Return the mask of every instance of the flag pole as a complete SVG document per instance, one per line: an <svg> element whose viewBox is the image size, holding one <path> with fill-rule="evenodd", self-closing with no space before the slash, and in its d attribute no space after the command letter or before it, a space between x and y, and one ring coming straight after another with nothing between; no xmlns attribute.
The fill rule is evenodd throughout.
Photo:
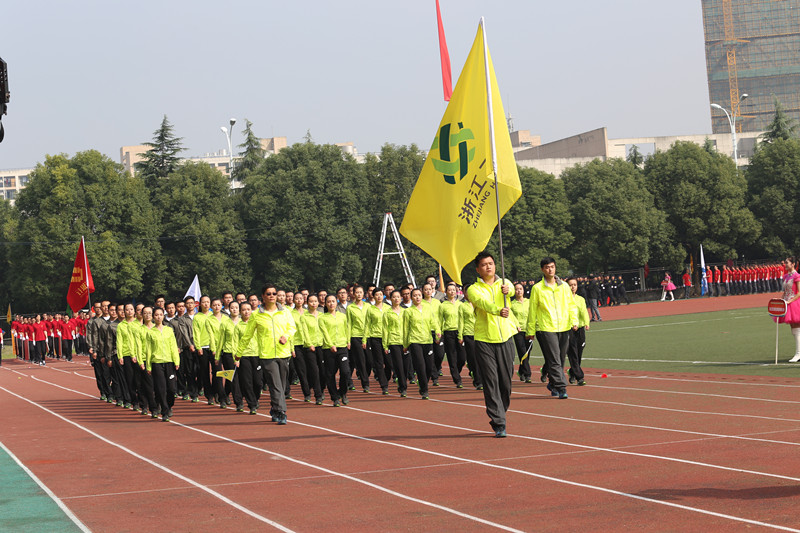
<svg viewBox="0 0 800 533"><path fill-rule="evenodd" d="M497 165L494 122L493 114L491 78L490 78L488 54L488 47L485 28L485 19L481 16L480 23L483 39L484 61L486 84L489 131L491 154L491 161L494 178L496 206L497 212L497 222L499 242L499 248L501 268L501 283L505 282L504 257L502 235L501 216L499 198L499 190L497 172ZM504 303L507 308L508 305L508 296L504 294Z"/></svg>

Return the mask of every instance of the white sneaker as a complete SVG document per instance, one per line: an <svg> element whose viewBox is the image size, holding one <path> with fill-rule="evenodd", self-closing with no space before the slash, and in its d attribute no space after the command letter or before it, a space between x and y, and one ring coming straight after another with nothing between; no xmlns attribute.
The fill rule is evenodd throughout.
<svg viewBox="0 0 800 533"><path fill-rule="evenodd" d="M800 362L800 353L797 353L794 357L789 360L790 363L793 363Z"/></svg>

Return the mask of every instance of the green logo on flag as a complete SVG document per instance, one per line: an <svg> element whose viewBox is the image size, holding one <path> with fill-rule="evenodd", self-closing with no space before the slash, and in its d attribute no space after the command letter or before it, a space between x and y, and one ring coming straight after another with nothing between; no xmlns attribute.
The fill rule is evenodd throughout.
<svg viewBox="0 0 800 533"><path fill-rule="evenodd" d="M468 141L474 141L474 136L471 130L463 127L463 123L459 122L454 129L452 124L446 124L441 127L439 134L434 140L431 150L438 150L440 159L432 158L432 162L435 170L443 175L445 182L455 185L456 181L455 177L457 174L459 182L467 175L469 164L475 156L475 147L469 147Z"/></svg>

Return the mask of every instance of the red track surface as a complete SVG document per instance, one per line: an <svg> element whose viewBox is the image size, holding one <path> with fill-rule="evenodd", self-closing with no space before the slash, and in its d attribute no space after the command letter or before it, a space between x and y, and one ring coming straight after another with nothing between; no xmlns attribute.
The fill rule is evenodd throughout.
<svg viewBox="0 0 800 533"><path fill-rule="evenodd" d="M97 400L92 370L80 356L75 363L51 362L44 368L7 360L0 371L1 440L93 531L196 531L201 529L276 530L276 523L291 530L480 531L501 527L526 531L617 530L625 528L658 531L769 529L773 527L800 528L796 507L800 490L800 380L750 377L608 371L609 379L599 379L599 371L588 371L589 386L570 388L567 402L551 398L542 385L514 384L507 439L492 439L480 392L446 386L431 389L431 401L351 392L350 407L337 408L290 402L288 426L273 425L268 419L177 400L173 423L162 423ZM659 303L631 305L632 310L681 304ZM609 317L628 308L607 309Z"/></svg>
<svg viewBox="0 0 800 533"><path fill-rule="evenodd" d="M600 314L604 321L613 320L674 315L762 307L766 310L769 299L773 297L781 297L778 293L755 294L726 297L679 299L678 294L682 295L682 290L675 291L676 300L672 301L664 301L646 302L610 307L600 307Z"/></svg>

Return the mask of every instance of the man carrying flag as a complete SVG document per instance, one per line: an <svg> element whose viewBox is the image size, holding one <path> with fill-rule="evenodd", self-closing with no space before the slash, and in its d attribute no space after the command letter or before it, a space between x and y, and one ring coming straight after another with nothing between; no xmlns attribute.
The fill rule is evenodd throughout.
<svg viewBox="0 0 800 533"><path fill-rule="evenodd" d="M521 196L521 187L495 74L485 39L484 24L482 19L477 35L441 122L430 152L413 191L400 230L403 235L437 260L457 283L461 284L461 271L474 258L480 279L468 289L468 297L475 307L476 362L483 380L486 409L496 437L506 437L506 412L509 406L515 347L512 337L517 330L510 319L509 296L513 286L503 278L502 232L499 230L501 274L498 278L493 256L483 251L501 218Z"/></svg>

